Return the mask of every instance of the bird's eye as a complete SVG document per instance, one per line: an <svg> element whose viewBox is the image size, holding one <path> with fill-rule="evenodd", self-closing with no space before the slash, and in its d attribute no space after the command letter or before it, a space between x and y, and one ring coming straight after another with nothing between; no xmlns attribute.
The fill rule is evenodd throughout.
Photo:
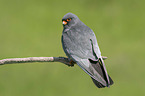
<svg viewBox="0 0 145 96"><path fill-rule="evenodd" d="M67 21L71 21L71 18L68 18Z"/></svg>

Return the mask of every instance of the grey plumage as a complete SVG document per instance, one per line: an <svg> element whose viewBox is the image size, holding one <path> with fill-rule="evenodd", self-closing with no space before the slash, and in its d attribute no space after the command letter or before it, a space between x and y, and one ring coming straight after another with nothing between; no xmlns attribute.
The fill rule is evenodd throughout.
<svg viewBox="0 0 145 96"><path fill-rule="evenodd" d="M113 84L113 83L112 79L108 76L103 59L102 60L101 54L97 41L96 37L93 31L81 21L80 20L77 16L71 13L67 13L62 19L63 22L67 22L67 23L63 25L62 40L62 44L64 51L70 60L72 60L77 63L78 66L83 69L86 73L90 75L93 81L98 88L106 87L110 87L108 86Z"/></svg>

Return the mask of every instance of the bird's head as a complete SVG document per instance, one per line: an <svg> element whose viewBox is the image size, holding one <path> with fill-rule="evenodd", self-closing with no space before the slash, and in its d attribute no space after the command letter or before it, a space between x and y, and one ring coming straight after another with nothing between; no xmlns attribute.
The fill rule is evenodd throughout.
<svg viewBox="0 0 145 96"><path fill-rule="evenodd" d="M73 26L79 21L79 19L76 15L71 13L68 13L65 15L64 16L62 19L63 26L66 28Z"/></svg>

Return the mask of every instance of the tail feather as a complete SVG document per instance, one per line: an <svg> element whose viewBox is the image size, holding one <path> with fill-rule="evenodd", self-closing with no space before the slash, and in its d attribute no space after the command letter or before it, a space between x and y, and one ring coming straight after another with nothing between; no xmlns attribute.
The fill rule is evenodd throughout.
<svg viewBox="0 0 145 96"><path fill-rule="evenodd" d="M111 77L108 75L110 83L109 85L112 85L114 83Z"/></svg>
<svg viewBox="0 0 145 96"><path fill-rule="evenodd" d="M102 78L106 81L107 85L101 84L101 82L99 82L95 79L92 78L92 79L94 83L98 88L108 87L110 87L108 86L113 84L113 81L109 75L108 76L104 63L103 65L104 62L99 59L98 61L92 60L94 59L89 59L90 62L94 69L100 74Z"/></svg>
<svg viewBox="0 0 145 96"><path fill-rule="evenodd" d="M94 82L95 85L99 88L104 88L105 86L100 83L96 80L91 77L93 82Z"/></svg>
<svg viewBox="0 0 145 96"><path fill-rule="evenodd" d="M96 80L91 77L93 82L94 82L94 84L99 88L103 88L108 86L105 86L100 83ZM110 76L108 75L110 82L111 83L107 85L112 85L114 83Z"/></svg>

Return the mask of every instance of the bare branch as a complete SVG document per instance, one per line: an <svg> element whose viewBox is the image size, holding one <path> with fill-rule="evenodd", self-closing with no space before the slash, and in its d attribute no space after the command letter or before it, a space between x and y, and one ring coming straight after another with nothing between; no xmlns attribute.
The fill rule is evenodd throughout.
<svg viewBox="0 0 145 96"><path fill-rule="evenodd" d="M13 58L0 60L0 65L8 64L21 63L26 63L39 62L60 62L68 65L69 63L69 62L68 58L62 57L30 57L26 58Z"/></svg>
<svg viewBox="0 0 145 96"><path fill-rule="evenodd" d="M102 56L103 60L106 60L108 58L106 56Z"/></svg>
<svg viewBox="0 0 145 96"><path fill-rule="evenodd" d="M30 57L26 58L18 58L4 59L0 60L0 65L9 64L21 63L25 63L40 62L60 62L65 64L69 66L73 66L75 63L76 62L71 62L68 58L62 57ZM108 58L103 56L102 57L104 60Z"/></svg>

